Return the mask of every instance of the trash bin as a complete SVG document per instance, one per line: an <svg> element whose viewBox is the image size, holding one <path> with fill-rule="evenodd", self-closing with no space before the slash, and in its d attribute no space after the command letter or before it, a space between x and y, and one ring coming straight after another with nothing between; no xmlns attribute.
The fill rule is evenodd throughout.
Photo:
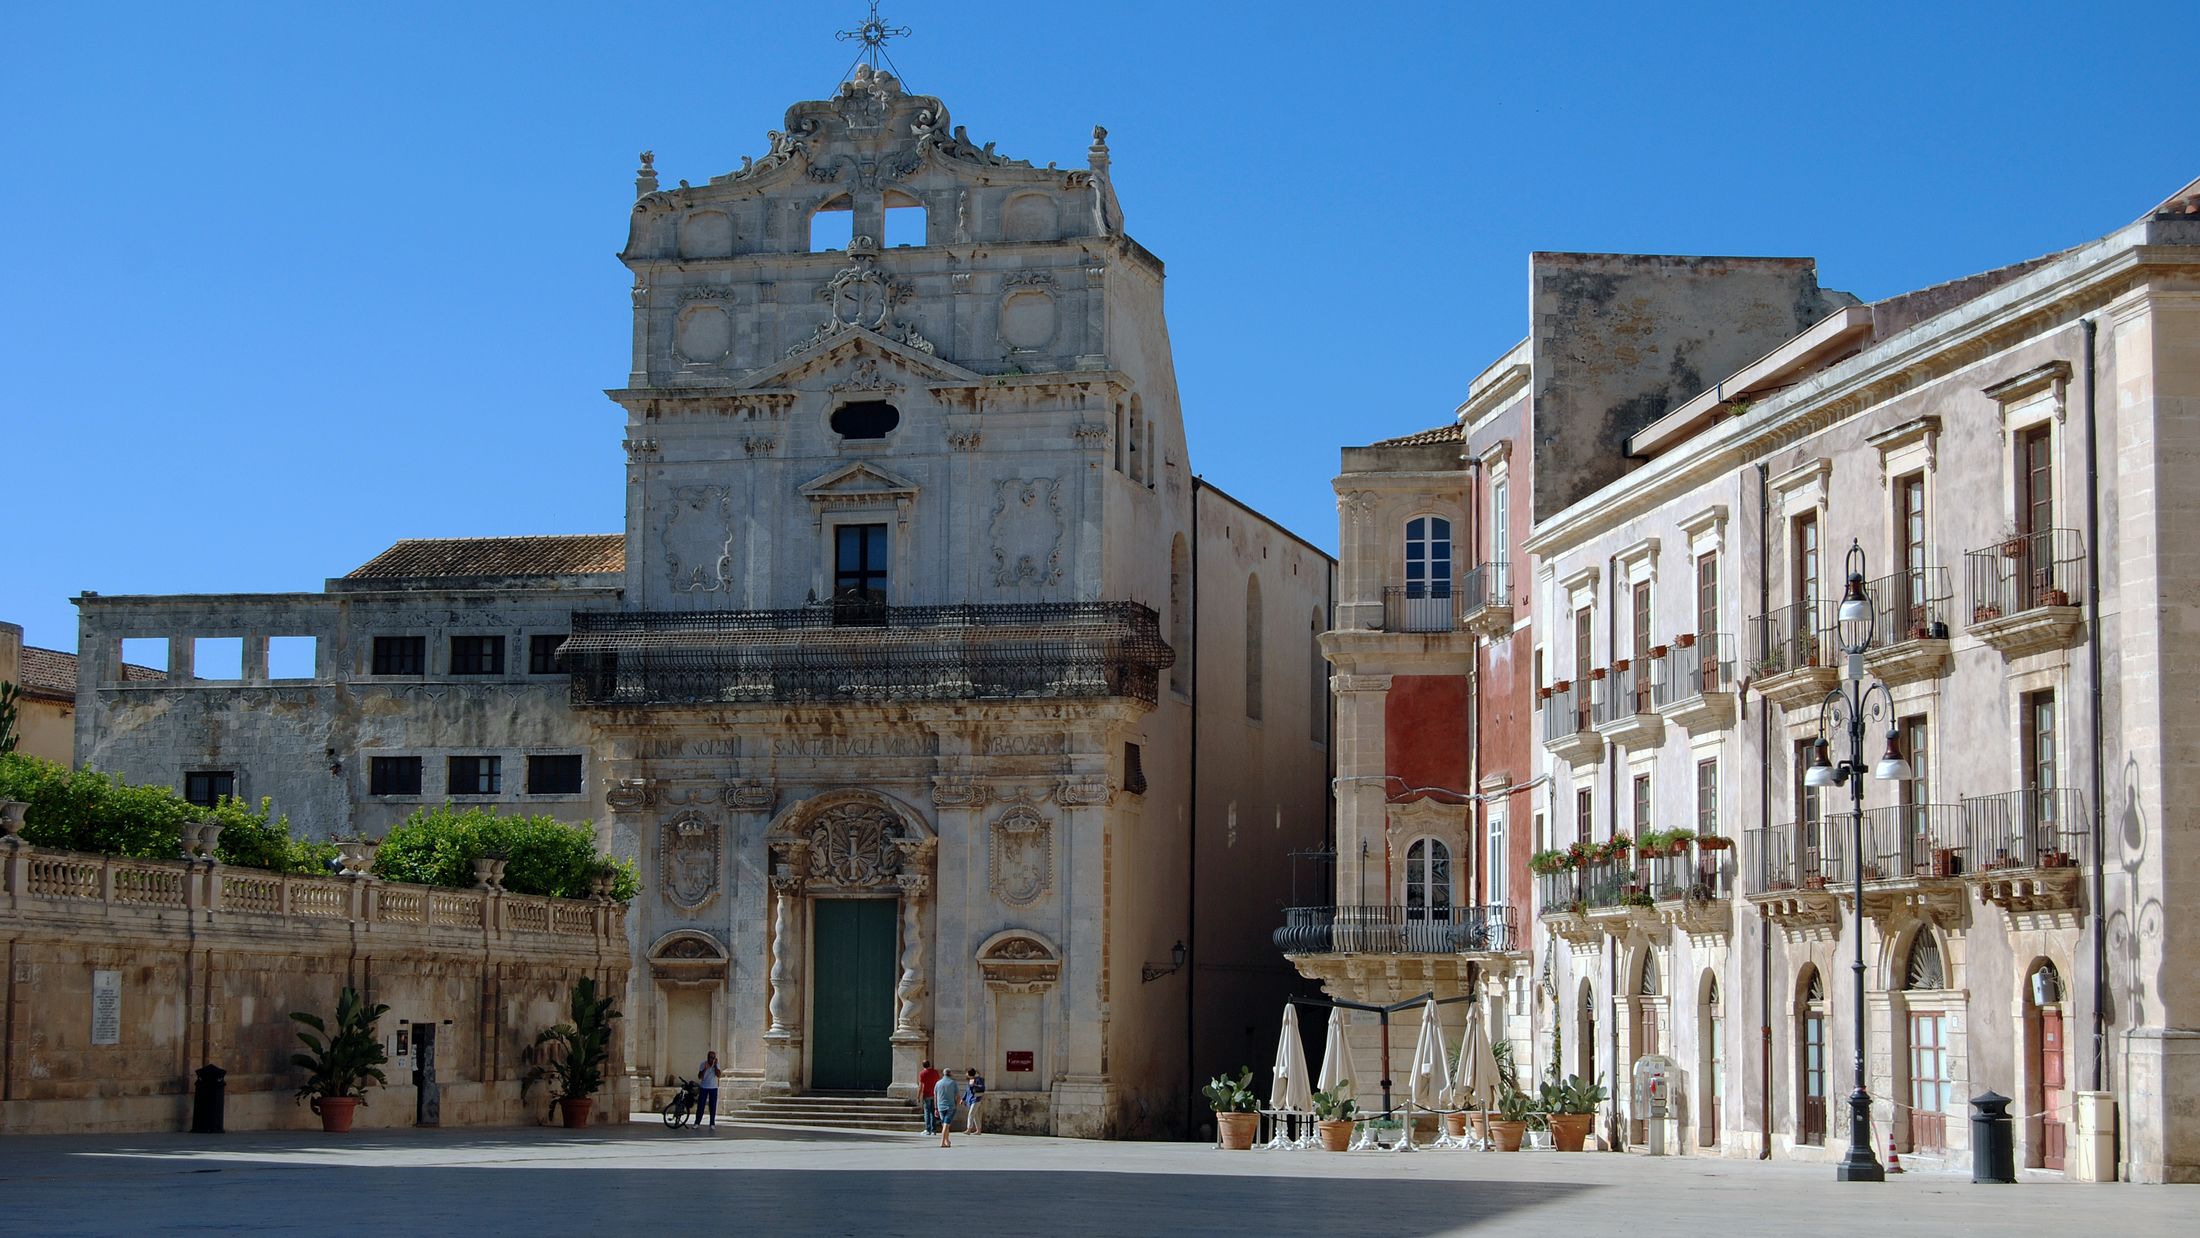
<svg viewBox="0 0 2200 1238"><path fill-rule="evenodd" d="M224 1133L226 1082L226 1070L208 1063L197 1070L193 1099L191 1133Z"/></svg>
<svg viewBox="0 0 2200 1238"><path fill-rule="evenodd" d="M2008 1111L2012 1099L1991 1091L1972 1098L1971 1136L1973 1153L1972 1182L2012 1184L2016 1181L2014 1164L2013 1121Z"/></svg>

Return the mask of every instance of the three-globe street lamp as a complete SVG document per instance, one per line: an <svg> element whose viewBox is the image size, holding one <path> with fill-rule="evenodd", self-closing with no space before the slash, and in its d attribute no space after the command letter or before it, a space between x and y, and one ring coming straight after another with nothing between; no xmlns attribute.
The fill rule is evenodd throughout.
<svg viewBox="0 0 2200 1238"><path fill-rule="evenodd" d="M1892 723L1892 698L1883 682L1864 683L1864 653L1871 647L1875 622L1873 606L1865 591L1865 555L1854 540L1845 560L1846 583L1837 618L1838 637L1845 659L1846 692L1837 684L1822 702L1819 731L1803 781L1809 789L1848 784L1851 794L1852 852L1854 909L1851 929L1855 940L1854 983L1854 1087L1850 1097L1850 1146L1836 1173L1839 1181L1884 1181L1884 1169L1873 1152L1870 1136L1870 1102L1865 1073L1866 969L1863 940L1864 901L1863 826L1864 735L1866 719L1888 722L1885 752L1869 770L1874 780L1899 781L1913 777L1913 770L1900 751L1898 731ZM1838 763L1829 761L1827 735L1844 730L1848 737L1848 755Z"/></svg>

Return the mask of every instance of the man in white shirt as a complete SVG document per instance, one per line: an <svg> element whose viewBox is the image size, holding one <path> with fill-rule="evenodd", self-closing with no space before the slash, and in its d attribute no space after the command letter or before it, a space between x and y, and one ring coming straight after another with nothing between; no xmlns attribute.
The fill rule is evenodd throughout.
<svg viewBox="0 0 2200 1238"><path fill-rule="evenodd" d="M695 1117L698 1125L702 1125L702 1118L706 1108L709 1115L709 1125L714 1129L718 1099L720 1067L715 1051L710 1051L698 1069L696 1080L700 1091Z"/></svg>

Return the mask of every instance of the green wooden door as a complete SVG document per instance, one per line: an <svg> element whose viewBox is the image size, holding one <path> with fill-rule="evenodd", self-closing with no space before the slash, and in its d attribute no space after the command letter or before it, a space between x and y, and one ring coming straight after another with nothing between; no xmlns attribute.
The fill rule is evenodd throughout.
<svg viewBox="0 0 2200 1238"><path fill-rule="evenodd" d="M893 1028L897 919L897 902L889 899L821 899L814 902L812 1050L811 1087L823 1090L883 1090L892 1082L891 1035Z"/></svg>

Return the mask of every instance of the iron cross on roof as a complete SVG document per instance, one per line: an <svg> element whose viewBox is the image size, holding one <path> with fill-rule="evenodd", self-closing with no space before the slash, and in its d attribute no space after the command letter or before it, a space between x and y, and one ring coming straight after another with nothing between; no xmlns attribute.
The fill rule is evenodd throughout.
<svg viewBox="0 0 2200 1238"><path fill-rule="evenodd" d="M857 64L869 63L875 72L881 59L899 75L898 66L894 66L885 46L890 39L911 37L912 31L909 26L892 26L880 15L878 0L871 0L867 19L856 29L836 32L836 40L844 42L859 41L863 46L848 71L852 73Z"/></svg>

